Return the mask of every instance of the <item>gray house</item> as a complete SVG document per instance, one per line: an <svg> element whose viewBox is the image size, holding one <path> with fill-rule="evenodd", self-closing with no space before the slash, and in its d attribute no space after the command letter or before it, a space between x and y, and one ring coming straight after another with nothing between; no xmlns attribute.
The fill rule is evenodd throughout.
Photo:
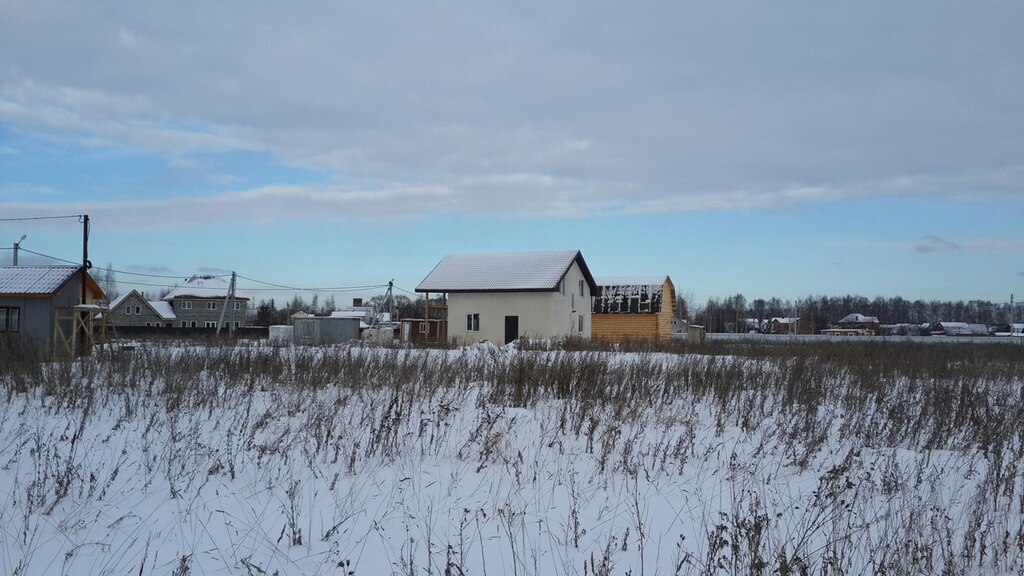
<svg viewBox="0 0 1024 576"><path fill-rule="evenodd" d="M109 303L108 324L117 327L169 327L174 325L176 316L169 302L161 301L149 301L139 292L134 289Z"/></svg>
<svg viewBox="0 0 1024 576"><path fill-rule="evenodd" d="M197 275L187 279L184 285L176 287L162 299L170 305L174 326L194 328L217 328L218 323L223 319L223 328L232 327L237 328L244 324L249 301L248 297L236 295L232 299L228 298L229 282L221 276Z"/></svg>
<svg viewBox="0 0 1024 576"><path fill-rule="evenodd" d="M73 337L78 329L84 326L91 330L93 317L99 308L95 303L103 301L106 297L93 278L79 266L2 266L0 270L0 339L6 344L42 350L51 350L57 341ZM84 306L82 302L82 280L84 276L86 286Z"/></svg>

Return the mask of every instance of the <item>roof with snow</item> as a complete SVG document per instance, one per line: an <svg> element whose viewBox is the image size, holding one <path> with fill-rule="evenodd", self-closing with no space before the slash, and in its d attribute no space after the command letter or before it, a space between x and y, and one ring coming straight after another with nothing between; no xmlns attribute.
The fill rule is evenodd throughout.
<svg viewBox="0 0 1024 576"><path fill-rule="evenodd" d="M871 323L878 324L879 322L878 317L867 316L857 313L852 313L840 320L837 324L867 324Z"/></svg>
<svg viewBox="0 0 1024 576"><path fill-rule="evenodd" d="M223 277L204 275L195 275L185 281L183 285L175 287L162 299L166 301L182 298L227 298L230 282ZM249 300L247 296L242 295L236 289L235 300Z"/></svg>
<svg viewBox="0 0 1024 576"><path fill-rule="evenodd" d="M666 282L670 281L667 275L658 276L606 276L595 278L599 288L594 294L592 312L600 314L615 313L658 313L662 311L663 288Z"/></svg>
<svg viewBox="0 0 1024 576"><path fill-rule="evenodd" d="M58 266L0 266L0 295L51 295L56 293L77 273L81 270L81 266L73 266L62 265ZM90 288L102 298L102 291L91 277L87 275L87 282Z"/></svg>
<svg viewBox="0 0 1024 576"><path fill-rule="evenodd" d="M146 300L142 293L134 289L120 296L108 304L108 309L113 310L117 308L130 296L135 295L137 299L143 302L147 305L163 320L175 320L177 317L170 302Z"/></svg>
<svg viewBox="0 0 1024 576"><path fill-rule="evenodd" d="M446 255L417 287L415 292L540 292L557 290L560 282L574 262L578 265L593 293L597 292L597 286L579 250L566 251L469 254Z"/></svg>

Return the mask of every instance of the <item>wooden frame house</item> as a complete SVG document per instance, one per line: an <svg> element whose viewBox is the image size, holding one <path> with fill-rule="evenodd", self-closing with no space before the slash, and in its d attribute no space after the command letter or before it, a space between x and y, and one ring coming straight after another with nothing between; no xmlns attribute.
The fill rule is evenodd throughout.
<svg viewBox="0 0 1024 576"><path fill-rule="evenodd" d="M672 319L675 313L676 297L674 285L669 276L625 277L600 277L596 279L598 286L592 305L592 338L615 342L621 342L633 340L670 340L672 331Z"/></svg>

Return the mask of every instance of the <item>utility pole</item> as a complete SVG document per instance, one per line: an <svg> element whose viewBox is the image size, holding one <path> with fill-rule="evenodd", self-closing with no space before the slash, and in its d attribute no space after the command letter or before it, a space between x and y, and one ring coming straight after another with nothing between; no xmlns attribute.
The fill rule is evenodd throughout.
<svg viewBox="0 0 1024 576"><path fill-rule="evenodd" d="M88 257L88 245L90 222L88 214L82 216L81 220L83 224L83 251L81 275L81 304L87 304L87 270L92 267Z"/></svg>
<svg viewBox="0 0 1024 576"><path fill-rule="evenodd" d="M18 255L20 244L23 240L27 238L27 235L23 234L19 240L13 244L13 257L12 266L18 266Z"/></svg>
<svg viewBox="0 0 1024 576"><path fill-rule="evenodd" d="M217 324L216 335L219 335L223 322L225 314L229 306L232 306L235 298L236 272L232 270L231 278L227 294L225 299L224 306L220 315L220 318ZM229 322L229 335L233 335L234 327L233 322Z"/></svg>
<svg viewBox="0 0 1024 576"><path fill-rule="evenodd" d="M388 322L394 322L394 298L392 290L394 287L394 279L392 278L387 284L387 318Z"/></svg>

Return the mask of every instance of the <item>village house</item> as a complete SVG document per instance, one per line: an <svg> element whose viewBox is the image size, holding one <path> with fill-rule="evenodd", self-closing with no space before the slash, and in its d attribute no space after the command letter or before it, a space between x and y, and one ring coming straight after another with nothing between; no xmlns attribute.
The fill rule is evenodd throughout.
<svg viewBox="0 0 1024 576"><path fill-rule="evenodd" d="M621 343L630 340L671 340L673 318L675 309L675 288L668 275L637 277L600 277L596 279L598 287L593 299L592 310L592 338Z"/></svg>
<svg viewBox="0 0 1024 576"><path fill-rule="evenodd" d="M418 286L416 292L425 294L428 300L431 293L444 295L446 304L430 307L444 312L446 323L445 333L450 340L463 343L484 340L501 344L508 343L524 336L532 338L590 337L592 332L591 296L597 292L597 286L580 251L568 251L446 255ZM424 322L423 326L430 328L431 322Z"/></svg>
<svg viewBox="0 0 1024 576"><path fill-rule="evenodd" d="M129 292L120 296L109 304L108 323L116 327L172 327L177 319L170 302L146 300L145 295L134 289Z"/></svg>
<svg viewBox="0 0 1024 576"><path fill-rule="evenodd" d="M813 334L813 329L810 318L790 317L776 317L767 321L765 327L765 332L769 334Z"/></svg>
<svg viewBox="0 0 1024 576"><path fill-rule="evenodd" d="M0 270L0 337L10 344L41 351L48 351L59 345L71 352L75 350L77 336L86 330L91 340L95 313L103 308L97 304L107 298L93 278L79 266L2 266ZM81 289L84 278L85 290Z"/></svg>
<svg viewBox="0 0 1024 576"><path fill-rule="evenodd" d="M222 328L237 328L245 324L249 298L237 295L229 299L229 282L221 277L206 275L194 275L182 285L171 290L162 300L170 305L174 318L174 325L183 328L217 328L219 322L223 322Z"/></svg>

